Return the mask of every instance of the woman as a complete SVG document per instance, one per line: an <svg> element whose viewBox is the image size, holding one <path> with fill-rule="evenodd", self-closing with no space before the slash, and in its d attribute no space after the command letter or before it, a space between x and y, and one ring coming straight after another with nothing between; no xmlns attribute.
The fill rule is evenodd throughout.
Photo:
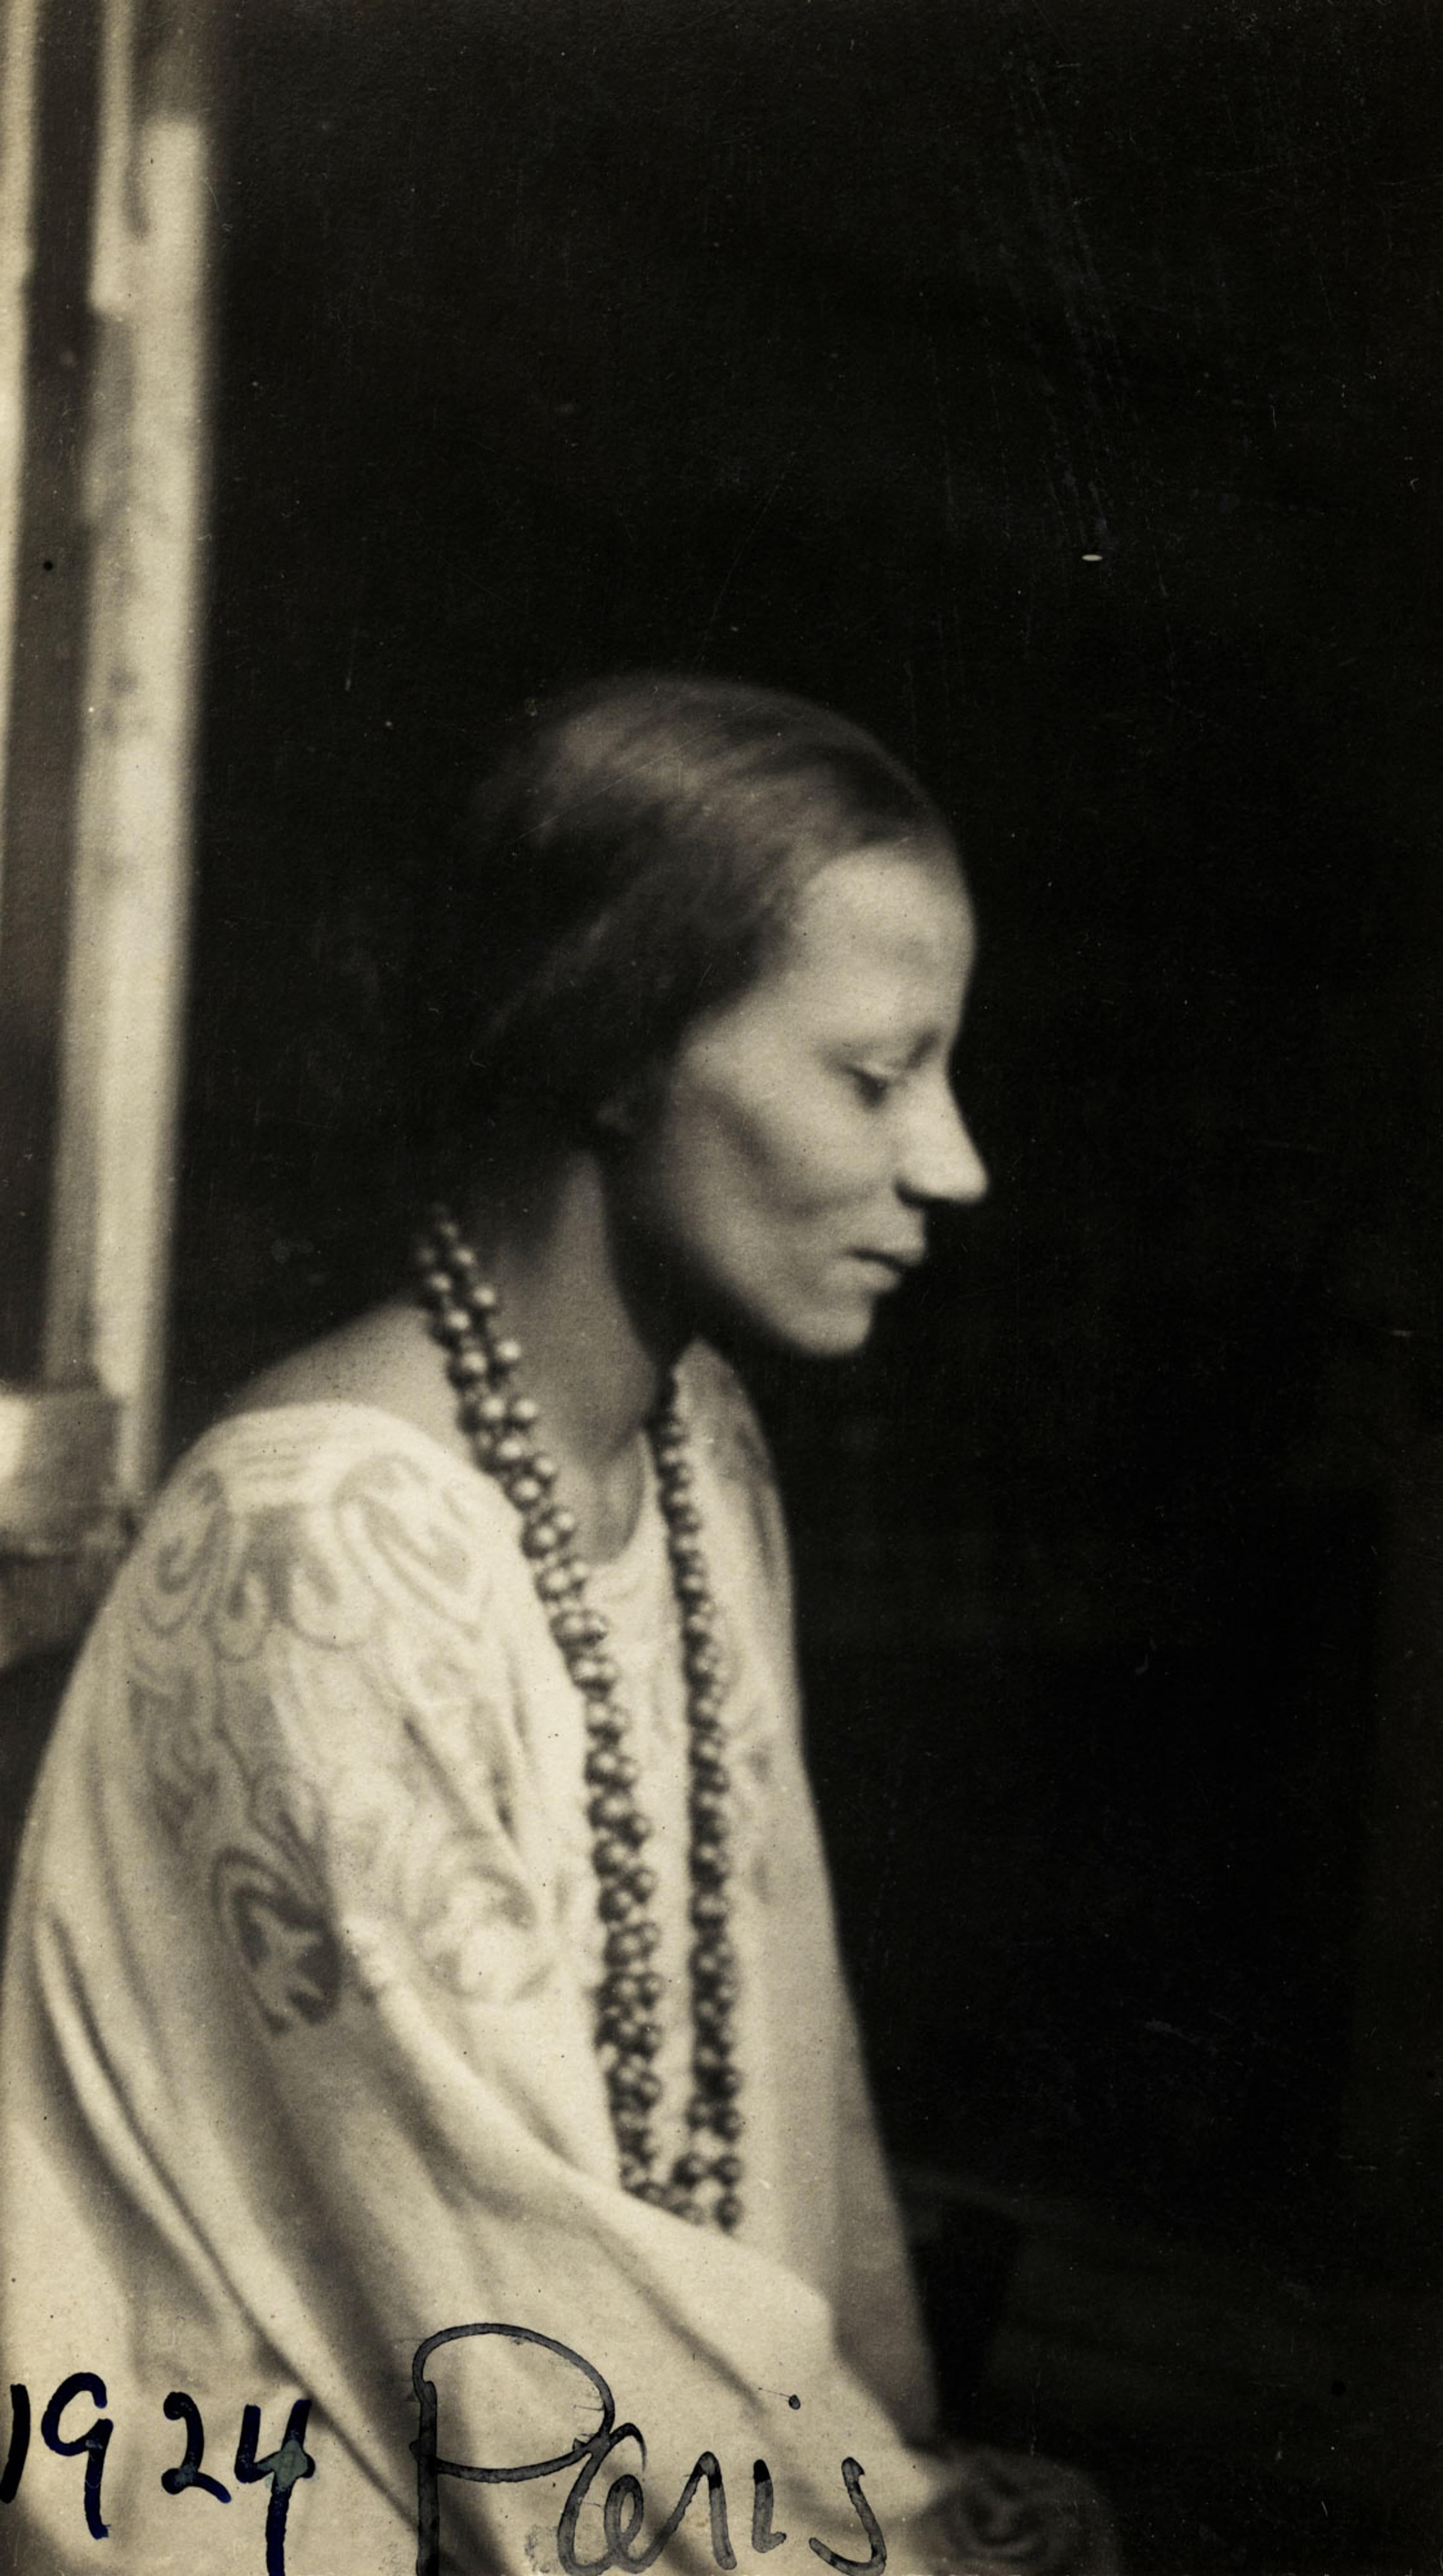
<svg viewBox="0 0 1443 2576"><path fill-rule="evenodd" d="M1005 2472L930 2455L930 2381L837 1963L794 1706L784 1535L760 1434L716 1341L753 1334L818 1358L853 1352L924 1246L929 1207L978 1198L986 1179L948 1084L975 936L951 840L922 791L858 728L794 700L704 681L644 679L601 685L544 709L480 799L442 901L422 1006L436 1159L449 1199L423 1227L414 1280L385 1304L260 1380L176 1471L82 1658L37 1797L16 1905L5 2030L7 2363L41 2407L70 2373L89 2373L47 2416L14 2495L32 2565L84 2561L83 2511L117 2569L261 2568L303 2576L642 2563L664 2528L667 2568L732 2564L731 2546L877 2562L879 2525L896 2568L1109 2564L1101 2517L1082 2488L1045 2475L1020 2501ZM646 2443L644 2534L637 2438L610 2442L605 2384Z"/></svg>

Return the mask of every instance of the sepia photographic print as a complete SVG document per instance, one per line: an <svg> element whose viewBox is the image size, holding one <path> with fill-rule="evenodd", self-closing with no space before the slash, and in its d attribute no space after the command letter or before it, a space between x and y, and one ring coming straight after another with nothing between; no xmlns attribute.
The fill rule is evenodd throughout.
<svg viewBox="0 0 1443 2576"><path fill-rule="evenodd" d="M7 0L0 82L0 2570L24 2576L565 2576L823 2566L868 2576L1413 2576L1443 2565L1438 2443L1443 1555L1442 17L1429 0Z"/></svg>

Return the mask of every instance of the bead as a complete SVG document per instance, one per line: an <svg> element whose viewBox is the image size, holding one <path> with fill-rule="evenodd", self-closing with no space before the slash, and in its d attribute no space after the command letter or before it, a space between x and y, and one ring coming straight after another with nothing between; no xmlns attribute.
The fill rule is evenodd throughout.
<svg viewBox="0 0 1443 2576"><path fill-rule="evenodd" d="M722 1982L734 1982L736 1971L735 1955L729 1943L718 1939L697 1941L692 1950L689 1964L693 1982L705 1989Z"/></svg>
<svg viewBox="0 0 1443 2576"><path fill-rule="evenodd" d="M548 1486L555 1482L559 1471L555 1460L548 1453L538 1452L532 1459L532 1473L542 1483Z"/></svg>
<svg viewBox="0 0 1443 2576"><path fill-rule="evenodd" d="M612 1659L581 1648L574 1648L567 1652L567 1664L573 1680L583 1691L608 1692L619 1678L619 1670Z"/></svg>
<svg viewBox="0 0 1443 2576"><path fill-rule="evenodd" d="M611 2088L615 2097L630 2104L638 2104L651 2109L659 2101L662 2088L660 2079L651 2068L625 2065L616 2070Z"/></svg>
<svg viewBox="0 0 1443 2576"><path fill-rule="evenodd" d="M464 1347L447 1358L447 1373L453 1385L463 1391L484 1382L488 1367L483 1353L473 1347Z"/></svg>
<svg viewBox="0 0 1443 2576"><path fill-rule="evenodd" d="M654 1972L623 1969L607 1978L603 1991L607 2010L614 2004L617 2008L645 2013L659 2001L662 1981Z"/></svg>
<svg viewBox="0 0 1443 2576"><path fill-rule="evenodd" d="M717 2223L727 2233L735 2232L743 2217L743 2205L734 2193L727 2193L717 2201L715 2213Z"/></svg>
<svg viewBox="0 0 1443 2576"><path fill-rule="evenodd" d="M519 1428L529 1428L534 1425L538 1417L538 1407L532 1398L522 1395L513 1395L508 1400L507 1408L510 1421Z"/></svg>
<svg viewBox="0 0 1443 2576"><path fill-rule="evenodd" d="M487 1317L494 1313L499 1301L495 1289L485 1283L472 1282L468 1279L466 1301L472 1312L479 1317Z"/></svg>
<svg viewBox="0 0 1443 2576"><path fill-rule="evenodd" d="M734 2154L725 2154L715 2159L712 2168L713 2175L727 2190L734 2189L741 2179L743 2169L741 2159Z"/></svg>
<svg viewBox="0 0 1443 2576"><path fill-rule="evenodd" d="M657 2024L640 2021L628 2013L607 2011L598 2029L601 2042L615 2049L619 2059L646 2061L657 2055L660 2044L660 2033Z"/></svg>
<svg viewBox="0 0 1443 2576"><path fill-rule="evenodd" d="M480 1420L489 1427L498 1428L507 1421L507 1409L505 1399L493 1391L479 1398L476 1409Z"/></svg>
<svg viewBox="0 0 1443 2576"><path fill-rule="evenodd" d="M577 1607L572 1607L553 1616L550 1622L552 1634L561 1646L599 1643L607 1633L606 1622L597 1612Z"/></svg>
<svg viewBox="0 0 1443 2576"><path fill-rule="evenodd" d="M470 1320L465 1310L458 1305L448 1302L434 1309L431 1321L431 1329L435 1338L448 1344L456 1344L469 1334Z"/></svg>
<svg viewBox="0 0 1443 2576"><path fill-rule="evenodd" d="M530 1465L530 1445L521 1434L514 1431L503 1432L494 1445L494 1456L499 1466L511 1466Z"/></svg>
<svg viewBox="0 0 1443 2576"><path fill-rule="evenodd" d="M490 1357L493 1370L508 1374L519 1365L523 1355L520 1344L513 1337L503 1336L494 1340L490 1346Z"/></svg>

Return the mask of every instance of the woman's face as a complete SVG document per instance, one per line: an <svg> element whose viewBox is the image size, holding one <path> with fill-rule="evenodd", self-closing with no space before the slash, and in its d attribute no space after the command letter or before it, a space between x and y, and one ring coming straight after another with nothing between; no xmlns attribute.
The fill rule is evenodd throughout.
<svg viewBox="0 0 1443 2576"><path fill-rule="evenodd" d="M957 1036L975 946L971 909L950 855L868 848L825 863L807 882L781 949L746 992L691 1023L672 1062L658 1108L619 1172L628 1212L651 1249L682 1274L703 1315L716 1311L802 1354L837 1357L866 1340L878 1302L925 1255L928 1205L979 1199L988 1181L950 1088L949 1057Z"/></svg>

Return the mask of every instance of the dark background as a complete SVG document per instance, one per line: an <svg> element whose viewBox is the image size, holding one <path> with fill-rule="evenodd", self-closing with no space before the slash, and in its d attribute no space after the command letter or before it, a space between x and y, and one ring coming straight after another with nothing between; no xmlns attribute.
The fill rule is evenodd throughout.
<svg viewBox="0 0 1443 2576"><path fill-rule="evenodd" d="M1419 2281L1437 2259L1415 2070L1368 2023L1384 1721L1409 1640L1396 1571L1437 1444L1443 882L1437 858L1443 18L1426 0L1276 0L1276 6L804 0L749 6L522 0L251 0L230 31L211 624L175 1353L175 1443L252 1367L387 1284L410 1218L403 1000L417 888L501 716L528 693L635 663L742 673L841 704L913 761L959 823L984 931L961 1088L994 1181L854 1365L756 1371L794 1523L816 1772L889 2135L903 2153L1320 2275ZM1377 2152L1377 2105L1397 2098L1397 2148Z"/></svg>

